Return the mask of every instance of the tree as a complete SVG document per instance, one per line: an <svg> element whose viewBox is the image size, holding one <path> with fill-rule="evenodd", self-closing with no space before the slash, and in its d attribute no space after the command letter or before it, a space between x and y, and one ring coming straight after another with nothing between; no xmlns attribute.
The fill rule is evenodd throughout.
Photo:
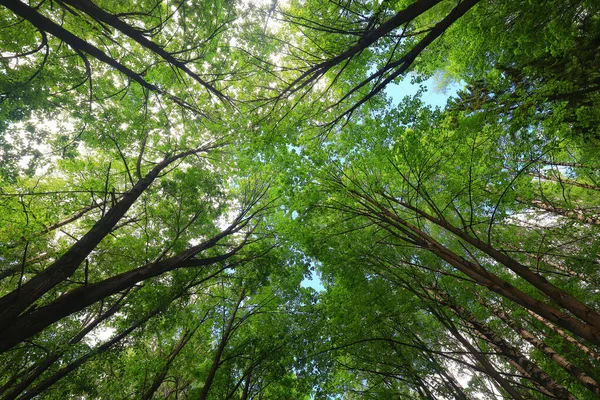
<svg viewBox="0 0 600 400"><path fill-rule="evenodd" d="M13 399L82 397L99 398L372 398L594 398L599 394L600 309L597 291L598 167L598 4L585 0L571 0L557 6L543 0L523 2L413 0L396 2L296 2L284 3L143 1L132 4L85 0L32 3L0 0L1 57L0 102L0 218L0 329L1 397ZM465 84L444 110L426 107L417 95L394 107L384 92L409 72L417 84L433 75ZM300 284L309 270L318 271L326 288L318 293Z"/></svg>

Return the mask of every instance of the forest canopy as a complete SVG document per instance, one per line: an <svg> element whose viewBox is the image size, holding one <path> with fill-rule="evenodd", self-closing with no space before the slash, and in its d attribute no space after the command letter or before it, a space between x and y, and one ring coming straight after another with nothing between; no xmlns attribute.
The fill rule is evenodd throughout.
<svg viewBox="0 0 600 400"><path fill-rule="evenodd" d="M270 0L138 0L130 3L107 0L0 0L0 398L5 399L344 399L592 399L600 397L600 127L600 2L590 0L396 0ZM433 82L449 97L443 108L428 105ZM397 96L399 82L420 88L415 95Z"/></svg>

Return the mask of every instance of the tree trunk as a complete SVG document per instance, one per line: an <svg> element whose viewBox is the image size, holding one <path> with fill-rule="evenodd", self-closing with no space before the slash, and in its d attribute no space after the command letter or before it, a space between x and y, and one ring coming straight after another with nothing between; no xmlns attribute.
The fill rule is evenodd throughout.
<svg viewBox="0 0 600 400"><path fill-rule="evenodd" d="M240 229L242 225L236 227L232 225L224 231L203 243L193 247L175 257L138 268L87 286L76 289L63 295L52 303L16 319L9 328L0 333L0 354L44 329L48 326L67 316L109 296L131 287L139 282L178 268L197 267L211 265L225 260L233 256L243 247L244 243L224 255L203 259L192 259L194 255L216 245L220 239L231 234Z"/></svg>
<svg viewBox="0 0 600 400"><path fill-rule="evenodd" d="M61 351L50 355L37 366L28 374L9 392L2 396L3 400L12 400L29 387L36 380L63 355L65 351ZM123 306L123 301L126 295L126 293L114 303L109 309L86 326L76 335L69 341L68 345L73 345L79 342L100 323L113 315ZM0 394L4 393L4 390L0 390Z"/></svg>
<svg viewBox="0 0 600 400"><path fill-rule="evenodd" d="M496 307L492 306L488 307L493 313L503 321L524 339L548 357L554 361L584 386L594 393L595 396L600 398L600 385L592 378L586 374L551 348L528 331L520 326L513 320L503 312Z"/></svg>
<svg viewBox="0 0 600 400"><path fill-rule="evenodd" d="M196 328L192 330L186 330L183 334L175 348L171 352L168 356L163 366L157 375L156 375L150 388L142 394L141 398L144 400L149 400L153 397L155 392L157 391L164 380L172 363L176 358L200 325L199 323Z"/></svg>
<svg viewBox="0 0 600 400"><path fill-rule="evenodd" d="M534 286L546 293L552 299L583 319L591 323L587 324L551 306L532 297L481 266L467 260L447 248L420 229L406 221L370 196L350 190L351 194L359 197L359 202L368 212L379 219L378 224L385 228L387 224L394 227L407 236L406 238L391 229L387 230L399 238L429 251L435 254L453 266L478 283L518 304L539 314L560 326L593 343L600 345L600 329L596 328L592 322L600 322L600 314L569 294L554 286L543 277L535 273L504 254L483 242L463 232L457 228L418 209L393 198L389 199L413 211L471 244L507 267L531 283L535 282L539 284Z"/></svg>
<svg viewBox="0 0 600 400"><path fill-rule="evenodd" d="M600 354L589 348L579 341L557 327L542 317L532 311L526 310L530 315L553 331L559 335L568 342L570 343L598 362L600 362Z"/></svg>
<svg viewBox="0 0 600 400"><path fill-rule="evenodd" d="M442 322L450 332L465 348L475 359L480 365L485 372L498 386L502 390L516 400L524 400L524 399L520 392L509 383L495 368L488 359L463 336L453 324L447 324ZM440 315L436 315L439 319Z"/></svg>
<svg viewBox="0 0 600 400"><path fill-rule="evenodd" d="M211 367L200 395L200 400L206 400L211 386L217 371L220 365L222 355L232 332L234 328L235 317L241 304L245 297L245 289L242 289L240 296L232 312L222 336L213 360Z"/></svg>
<svg viewBox="0 0 600 400"><path fill-rule="evenodd" d="M494 345L500 352L504 356L514 361L523 367L531 377L540 382L547 390L560 399L577 400L569 391L544 372L539 366L529 360L500 336L494 332L486 325L480 322L468 311L462 307L451 303L446 300L439 299L455 312L457 316L464 320L466 324L484 339Z"/></svg>
<svg viewBox="0 0 600 400"><path fill-rule="evenodd" d="M189 155L202 151L202 149L193 149L163 160L159 163L141 180L136 183L131 190L126 193L95 225L64 254L46 269L32 278L20 287L0 298L0 331L10 328L15 318L34 302L54 287L72 275L80 265L121 219L133 204L152 183L162 170L174 162ZM17 1L13 3L21 3Z"/></svg>

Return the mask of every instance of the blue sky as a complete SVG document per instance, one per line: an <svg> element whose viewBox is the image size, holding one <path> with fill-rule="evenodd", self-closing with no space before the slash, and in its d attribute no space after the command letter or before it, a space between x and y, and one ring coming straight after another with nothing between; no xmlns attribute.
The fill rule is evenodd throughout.
<svg viewBox="0 0 600 400"><path fill-rule="evenodd" d="M424 103L433 107L439 106L443 108L449 98L455 95L460 88L460 84L454 83L440 89L435 78L430 78L419 85L411 83L412 78L409 74L403 80L396 84L387 85L386 92L392 99L395 106L406 96L414 96L422 85L425 91L421 97ZM315 270L310 277L305 279L300 283L304 287L310 287L317 291L322 291L324 288L319 275Z"/></svg>

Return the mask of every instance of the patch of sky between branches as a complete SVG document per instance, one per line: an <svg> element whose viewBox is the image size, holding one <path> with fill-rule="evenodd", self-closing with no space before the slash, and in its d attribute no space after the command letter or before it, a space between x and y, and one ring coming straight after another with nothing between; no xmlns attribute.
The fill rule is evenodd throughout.
<svg viewBox="0 0 600 400"><path fill-rule="evenodd" d="M311 288L318 292L324 291L324 286L322 281L321 276L317 268L317 263L311 261L310 273L310 277L307 277L302 280L300 285L303 287Z"/></svg>
<svg viewBox="0 0 600 400"><path fill-rule="evenodd" d="M415 81L414 76L410 74L405 76L403 80L398 83L393 83L388 85L385 90L387 95L391 97L393 103L398 105L405 96L414 96L422 89L421 99L425 105L444 108L448 100L456 95L458 91L462 89L463 84L453 81L448 82L436 75L429 78L419 83Z"/></svg>

